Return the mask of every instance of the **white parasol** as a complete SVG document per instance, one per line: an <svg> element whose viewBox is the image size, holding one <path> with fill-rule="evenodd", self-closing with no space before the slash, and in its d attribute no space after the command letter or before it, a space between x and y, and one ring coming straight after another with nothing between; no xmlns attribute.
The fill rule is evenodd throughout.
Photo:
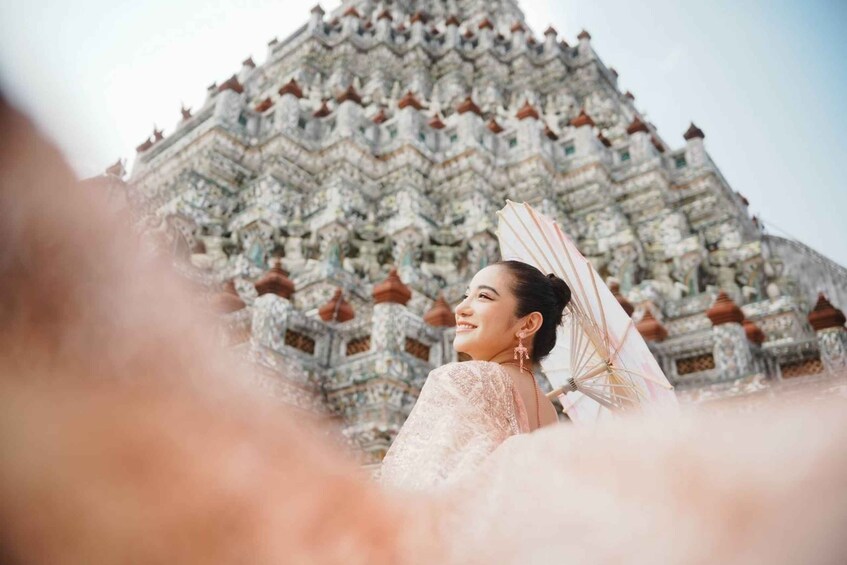
<svg viewBox="0 0 847 565"><path fill-rule="evenodd" d="M535 266L544 273L554 273L568 284L572 293L563 325L558 329L557 344L541 364L554 389L547 397L560 396L564 408L570 418L578 423L590 422L624 410L642 410L665 404L676 404L676 399L671 386L634 324L593 267L559 225L525 203L508 202L499 213L498 233L501 255L504 260L516 260Z"/></svg>

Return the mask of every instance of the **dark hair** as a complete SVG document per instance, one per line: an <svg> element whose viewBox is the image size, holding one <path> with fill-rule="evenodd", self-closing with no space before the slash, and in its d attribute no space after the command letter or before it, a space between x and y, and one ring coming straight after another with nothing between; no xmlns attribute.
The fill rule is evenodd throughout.
<svg viewBox="0 0 847 565"><path fill-rule="evenodd" d="M534 266L518 261L509 260L494 263L506 267L513 276L514 280L512 291L518 301L515 314L519 318L536 311L542 314L543 320L541 327L534 336L532 352L533 360L538 361L546 357L555 345L557 336L557 327L562 323L563 311L571 299L571 291L565 281L553 274L545 275Z"/></svg>

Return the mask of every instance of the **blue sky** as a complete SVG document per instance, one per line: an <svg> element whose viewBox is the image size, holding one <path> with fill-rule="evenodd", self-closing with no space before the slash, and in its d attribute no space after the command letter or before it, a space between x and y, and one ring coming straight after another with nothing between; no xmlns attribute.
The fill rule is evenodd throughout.
<svg viewBox="0 0 847 565"><path fill-rule="evenodd" d="M593 46L604 61L620 73L619 86L636 94L636 104L658 128L664 139L674 147L683 145L682 134L692 119L706 134L706 147L731 185L749 199L751 212L764 220L770 232L798 239L846 266L847 183L842 170L847 157L847 42L841 29L847 22L847 2L836 0L783 1L717 0L702 2L659 0L526 0L520 3L537 36L551 23L571 44L582 27L591 32ZM243 0L227 2L156 0L134 3L107 1L7 0L0 5L0 85L60 145L81 177L95 175L120 156L132 160L135 146L151 133L154 122L168 133L178 121L180 102L197 107L202 103L207 85L233 74L249 54L261 63L271 37L282 39L306 20L311 4L289 0ZM323 2L328 11L339 2Z"/></svg>

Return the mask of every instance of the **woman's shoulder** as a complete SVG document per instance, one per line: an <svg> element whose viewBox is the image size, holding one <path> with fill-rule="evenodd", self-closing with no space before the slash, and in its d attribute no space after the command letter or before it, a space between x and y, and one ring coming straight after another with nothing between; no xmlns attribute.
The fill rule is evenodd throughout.
<svg viewBox="0 0 847 565"><path fill-rule="evenodd" d="M448 363L433 370L430 374L439 374L461 376L498 375L506 375L505 371L499 363L487 361L479 361L473 360L471 361L460 361Z"/></svg>
<svg viewBox="0 0 847 565"><path fill-rule="evenodd" d="M500 389L511 382L509 376L500 364L487 361L463 361L448 363L432 370L427 380L442 381L447 380L457 386L467 389L493 388Z"/></svg>

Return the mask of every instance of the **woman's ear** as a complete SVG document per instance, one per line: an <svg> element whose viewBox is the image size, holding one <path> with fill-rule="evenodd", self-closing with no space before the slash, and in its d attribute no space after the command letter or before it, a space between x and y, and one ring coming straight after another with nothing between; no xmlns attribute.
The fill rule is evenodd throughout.
<svg viewBox="0 0 847 565"><path fill-rule="evenodd" d="M543 316L537 311L527 315L523 323L520 327L520 331L524 332L525 336L530 338L541 328L543 321Z"/></svg>

